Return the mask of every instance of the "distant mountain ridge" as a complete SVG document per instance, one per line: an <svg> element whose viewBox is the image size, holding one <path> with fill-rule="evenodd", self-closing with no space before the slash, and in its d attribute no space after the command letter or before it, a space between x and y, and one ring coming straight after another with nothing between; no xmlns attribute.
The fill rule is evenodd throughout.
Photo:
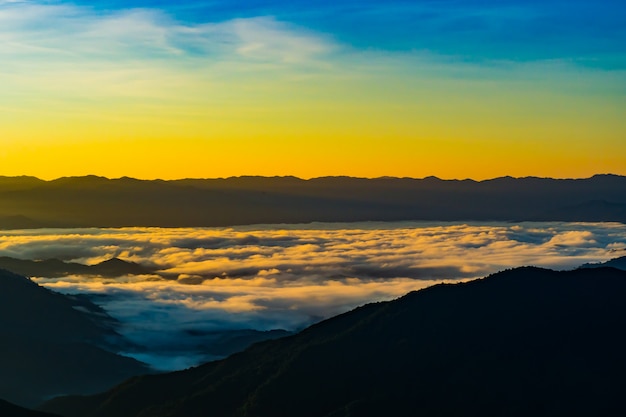
<svg viewBox="0 0 626 417"><path fill-rule="evenodd" d="M109 259L94 265L88 265L72 262L65 262L58 259L34 260L26 260L3 256L0 256L0 269L6 269L21 275L52 278L70 275L88 275L107 277L118 277L126 275L138 275L151 273L153 270L137 263L126 261L116 258Z"/></svg>
<svg viewBox="0 0 626 417"><path fill-rule="evenodd" d="M626 177L606 174L584 179L515 178L505 177L482 181L466 180L442 180L432 176L422 179L384 177L371 179L344 177L324 177L305 180L294 177L235 177L222 179L142 180L125 177L114 179L93 176L61 178L50 182L30 177L0 177L0 228L161 226L166 227L203 226L228 226L237 224L367 221L429 220L453 221L486 220L501 221L626 221Z"/></svg>
<svg viewBox="0 0 626 417"><path fill-rule="evenodd" d="M626 369L626 338L622 335L626 324L626 272L611 268L582 269L562 272L525 266L466 283L437 285L389 302L370 304L314 325L296 335L255 345L226 359L175 373L133 378L107 392L95 396L57 398L41 408L69 417L198 417L208 415L222 417L320 417L507 416L511 417L592 416L604 417L626 415L623 392Z"/></svg>
<svg viewBox="0 0 626 417"><path fill-rule="evenodd" d="M626 271L626 256L621 256L623 257L614 258L608 261L599 263L587 263L580 266L580 268L595 268L610 267Z"/></svg>

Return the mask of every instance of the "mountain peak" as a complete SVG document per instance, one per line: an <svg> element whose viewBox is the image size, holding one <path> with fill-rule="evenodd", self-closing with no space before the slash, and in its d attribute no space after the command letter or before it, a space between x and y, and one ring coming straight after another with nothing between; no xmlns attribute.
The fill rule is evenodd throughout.
<svg viewBox="0 0 626 417"><path fill-rule="evenodd" d="M103 261L97 264L98 265L121 265L136 264L132 262L125 261L117 257L113 257Z"/></svg>

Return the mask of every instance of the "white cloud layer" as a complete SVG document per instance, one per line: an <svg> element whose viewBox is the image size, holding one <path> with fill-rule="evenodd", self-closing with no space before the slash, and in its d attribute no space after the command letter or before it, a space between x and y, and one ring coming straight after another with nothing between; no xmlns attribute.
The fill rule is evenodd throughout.
<svg viewBox="0 0 626 417"><path fill-rule="evenodd" d="M123 324L121 331L134 341L151 347L158 352L174 350L173 341L183 350L197 342L184 335L227 329L253 328L263 330L282 328L292 330L368 302L391 299L438 282L476 278L507 268L524 265L534 265L558 269L574 268L583 263L606 260L626 253L626 225L614 223L566 223L446 224L406 222L402 223L374 223L256 226L225 228L194 228L54 229L7 231L0 233L0 255L29 259L55 258L91 264L116 257L154 267L154 274L113 278L74 276L59 278L37 277L36 282L61 292L90 294ZM169 363L186 363L177 355Z"/></svg>

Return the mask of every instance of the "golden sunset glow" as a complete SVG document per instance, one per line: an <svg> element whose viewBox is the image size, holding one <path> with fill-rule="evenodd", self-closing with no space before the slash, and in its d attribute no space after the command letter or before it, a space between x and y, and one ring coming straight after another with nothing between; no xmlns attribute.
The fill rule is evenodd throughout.
<svg viewBox="0 0 626 417"><path fill-rule="evenodd" d="M0 74L0 161L3 175L32 175L47 179L73 175L131 176L141 178L223 177L242 175L293 175L306 178L328 175L466 178L482 179L505 175L524 176L583 177L606 172L626 174L625 71L585 66L563 59L536 59L520 62L487 58L474 62L441 53L412 50L360 48L343 39L340 33L328 33L272 17L228 18L218 22L185 21L164 10L146 8L97 13L80 5L38 5L30 3L0 3L0 20L6 22L0 33L14 41L0 48L0 59L8 63Z"/></svg>

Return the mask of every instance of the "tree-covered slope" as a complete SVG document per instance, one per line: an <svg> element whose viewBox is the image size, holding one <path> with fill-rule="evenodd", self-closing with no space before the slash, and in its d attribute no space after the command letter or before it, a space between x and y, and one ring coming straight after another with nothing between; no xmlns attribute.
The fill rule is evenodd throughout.
<svg viewBox="0 0 626 417"><path fill-rule="evenodd" d="M135 360L112 353L116 345L125 341L112 329L113 319L98 307L81 297L71 297L50 291L24 277L4 270L0 270L0 331L2 338L0 345L0 397L20 405L34 405L55 395L89 393L98 392L122 381L131 376L149 372L147 367Z"/></svg>
<svg viewBox="0 0 626 417"><path fill-rule="evenodd" d="M212 416L263 417L454 416L625 416L626 339L623 334L626 323L626 272L610 268L586 269L562 272L528 267L502 272L480 280L462 284L440 285L409 294L395 301L368 305L313 326L294 336L258 344L227 359L176 373L133 378L105 393L89 397L61 398L48 403L42 408L70 417L179 417Z"/></svg>

